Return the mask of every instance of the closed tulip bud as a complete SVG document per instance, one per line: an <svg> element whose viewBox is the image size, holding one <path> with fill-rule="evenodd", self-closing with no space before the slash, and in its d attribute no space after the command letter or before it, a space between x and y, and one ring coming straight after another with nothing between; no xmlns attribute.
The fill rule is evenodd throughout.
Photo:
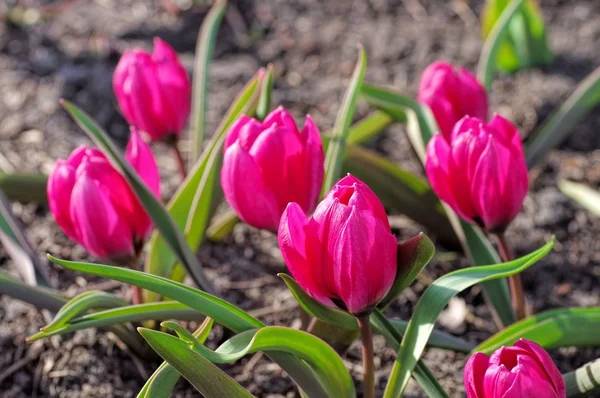
<svg viewBox="0 0 600 398"><path fill-rule="evenodd" d="M566 398L566 392L565 385L561 374L546 351L536 343L521 338L511 347L502 347L497 350L489 357L482 353L477 353L470 357L464 368L464 381L467 398L506 398L510 397L537 398Z"/></svg>
<svg viewBox="0 0 600 398"><path fill-rule="evenodd" d="M425 69L422 75L419 88L418 98L419 102L426 104L430 107L443 136L449 139L455 123L465 116L472 116L486 121L488 114L488 103L486 91L473 74L464 68L455 69L451 64L443 62L435 62Z"/></svg>
<svg viewBox="0 0 600 398"><path fill-rule="evenodd" d="M59 159L49 177L47 191L50 209L57 223L69 237L84 247L95 257L117 260L123 260L133 257L138 253L151 230L151 221L138 199L124 178L112 165L103 153L97 149L83 146L73 151L67 160ZM141 138L138 132L133 129L125 154L126 160L131 164L154 194L159 197L159 172L150 148Z"/></svg>
<svg viewBox="0 0 600 398"><path fill-rule="evenodd" d="M310 220L298 203L290 203L282 216L278 237L279 245L288 268L299 285L315 299L325 305L342 309L359 316L372 310L388 293L394 281L397 270L397 240L391 232L389 222L383 206L375 194L363 182L349 174L337 183L318 206Z"/></svg>
<svg viewBox="0 0 600 398"><path fill-rule="evenodd" d="M304 212L310 212L315 208L322 185L324 173L324 155L319 131L309 115L301 132L291 115L281 107L267 115L263 122L243 116L232 126L226 139L221 181L226 200L242 220L252 226L273 231L277 230L281 216L289 202L296 202Z"/></svg>
<svg viewBox="0 0 600 398"><path fill-rule="evenodd" d="M479 225L492 232L502 232L506 227L519 213L528 189L528 173L520 136L515 126L501 116L495 115L488 125L478 118L466 117L460 120L454 127L450 141L438 134L431 139L427 147L426 162L426 172L433 189L439 197L451 207L462 219Z"/></svg>
<svg viewBox="0 0 600 398"><path fill-rule="evenodd" d="M154 43L154 50L152 54L139 50L128 51L123 54L117 66L113 76L113 88L123 115L129 124L145 132L153 141L176 138L183 129L190 112L190 103L191 85L186 71L180 62L174 50L162 40L155 38Z"/></svg>

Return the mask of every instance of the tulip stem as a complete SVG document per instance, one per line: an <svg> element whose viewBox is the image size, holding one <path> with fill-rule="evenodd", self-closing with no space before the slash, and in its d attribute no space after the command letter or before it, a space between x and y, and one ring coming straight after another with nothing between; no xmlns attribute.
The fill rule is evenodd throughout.
<svg viewBox="0 0 600 398"><path fill-rule="evenodd" d="M359 326L362 345L363 373L364 374L363 391L363 398L375 398L374 364L373 359L374 355L373 342L373 337L370 322L370 314L357 316L357 320Z"/></svg>
<svg viewBox="0 0 600 398"><path fill-rule="evenodd" d="M187 175L187 171L185 162L181 153L181 152L178 147L178 141L176 140L175 139L171 145L173 149L174 156L176 161L179 173L183 180L184 179L185 179Z"/></svg>
<svg viewBox="0 0 600 398"><path fill-rule="evenodd" d="M517 273L508 277L509 284L511 292L513 307L517 320L523 320L526 316L526 308L521 277L519 273ZM514 254L503 233L495 234L501 258L505 262L513 261L515 258Z"/></svg>
<svg viewBox="0 0 600 398"><path fill-rule="evenodd" d="M134 285L131 285L132 289L132 303L135 305L143 304L144 302L143 293L143 289L138 286ZM133 259L131 263L131 268L134 270L139 271L138 263L139 259L139 254L137 254Z"/></svg>

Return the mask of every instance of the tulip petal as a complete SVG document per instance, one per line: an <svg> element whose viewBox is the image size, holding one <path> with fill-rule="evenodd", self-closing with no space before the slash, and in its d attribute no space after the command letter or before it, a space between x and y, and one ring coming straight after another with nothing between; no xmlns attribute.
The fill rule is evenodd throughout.
<svg viewBox="0 0 600 398"><path fill-rule="evenodd" d="M566 395L566 390L563 377L561 373L545 350L537 343L523 339L519 339L514 345L530 352L540 365L541 368L545 370L549 380L551 380L557 393L557 396L562 397Z"/></svg>
<svg viewBox="0 0 600 398"><path fill-rule="evenodd" d="M307 251L315 252L320 251L321 247L307 247L306 231L308 227L309 222L301 207L296 203L290 203L283 213L279 227L278 238L278 242L283 256L288 268L300 286L312 297L323 304L328 306L335 307L334 304L321 287L317 279L319 276L314 269L315 264L307 260Z"/></svg>
<svg viewBox="0 0 600 398"><path fill-rule="evenodd" d="M109 188L103 187L85 173L79 177L74 185L71 202L71 218L76 226L78 241L82 245L95 256L105 258L113 258L134 253L132 238L132 232L126 222L111 204Z"/></svg>
<svg viewBox="0 0 600 398"><path fill-rule="evenodd" d="M515 381L517 374L510 371L503 365L490 365L487 370L484 376L484 398L504 398L505 392L511 388Z"/></svg>
<svg viewBox="0 0 600 398"><path fill-rule="evenodd" d="M324 177L324 152L320 134L318 128L309 115L307 115L301 135L304 141L304 179L305 183L304 196L304 209L308 212L312 211L316 205L321 191Z"/></svg>
<svg viewBox="0 0 600 398"><path fill-rule="evenodd" d="M70 214L70 209L71 195L75 181L75 169L66 161L59 159L56 163L48 178L47 189L48 202L50 210L53 215L55 220L65 233L66 235L75 240L77 238Z"/></svg>
<svg viewBox="0 0 600 398"><path fill-rule="evenodd" d="M484 377L489 364L489 358L487 355L478 352L471 356L465 365L464 370L464 382L467 398L485 398L484 389Z"/></svg>
<svg viewBox="0 0 600 398"><path fill-rule="evenodd" d="M226 150L221 175L221 184L227 201L240 217L245 222L257 228L262 228L277 231L280 219L280 214L275 197L266 187L261 175L261 171L248 152L243 149L238 141ZM253 193L251 197L248 193Z"/></svg>
<svg viewBox="0 0 600 398"><path fill-rule="evenodd" d="M255 120L245 115L242 115L232 124L227 133L227 134L224 146L225 150L235 143L238 140L241 128L252 121L259 123Z"/></svg>
<svg viewBox="0 0 600 398"><path fill-rule="evenodd" d="M267 115L263 121L263 126L266 128L271 126L274 124L298 135L299 131L296 123L293 117L283 106L280 106L274 110Z"/></svg>
<svg viewBox="0 0 600 398"><path fill-rule="evenodd" d="M155 158L149 145L143 141L137 129L132 126L130 138L125 153L125 158L139 174L142 179L154 194L158 197L160 197L160 177Z"/></svg>
<svg viewBox="0 0 600 398"><path fill-rule="evenodd" d="M465 115L469 115L477 118L486 121L488 117L488 104L487 93L481 84L471 72L464 68L460 68L457 73L458 86L460 87L459 94L459 98L458 102L461 106L461 116Z"/></svg>

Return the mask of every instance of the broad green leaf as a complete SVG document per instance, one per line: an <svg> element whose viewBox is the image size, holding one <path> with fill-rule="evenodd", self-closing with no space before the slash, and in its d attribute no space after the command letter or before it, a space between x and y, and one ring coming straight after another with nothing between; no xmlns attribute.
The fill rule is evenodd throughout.
<svg viewBox="0 0 600 398"><path fill-rule="evenodd" d="M227 302L202 291L169 279L129 269L86 263L62 260L49 256L50 260L65 268L116 280L143 288L154 292L162 296L168 297L192 308L203 314L212 318L218 323L237 333L251 329L263 327L264 324L235 306ZM300 387L308 395L316 397L328 397L321 385L316 383L314 374L304 364L288 354L282 353L271 353L270 357L280 365Z"/></svg>
<svg viewBox="0 0 600 398"><path fill-rule="evenodd" d="M380 133L387 127L393 123L394 119L386 113L381 111L377 111L361 120L352 126L349 131L346 142L349 144L357 145L367 141Z"/></svg>
<svg viewBox="0 0 600 398"><path fill-rule="evenodd" d="M349 314L339 310L325 306L312 298L300 287L294 279L285 274L278 274L284 281L302 308L310 315L322 321L333 325L337 325L349 330L358 330L358 326L355 318ZM428 346L466 353L470 352L474 346L462 340L442 331L434 330L428 342ZM390 323L400 337L407 328L408 322L394 319L386 320ZM373 316L372 321L376 333L385 334L380 324L373 322ZM391 347L397 350L401 341L399 339L396 346Z"/></svg>
<svg viewBox="0 0 600 398"><path fill-rule="evenodd" d="M518 259L510 262L495 265L472 267L452 272L436 280L425 292L421 297L410 321L405 334L385 392L385 398L400 397L407 385L417 361L421 356L439 315L450 299L462 291L476 284L489 280L506 277L521 272L545 256L552 248L554 244L554 239L536 251Z"/></svg>
<svg viewBox="0 0 600 398"><path fill-rule="evenodd" d="M437 380L420 358L416 363L414 371L412 375L421 387L426 393L429 398L449 398L447 394L440 385ZM387 319L380 310L375 310L371 316L371 322L374 327L380 331L392 349L398 351L402 340L402 333L396 328L394 324Z"/></svg>
<svg viewBox="0 0 600 398"><path fill-rule="evenodd" d="M191 348L188 343L168 334L144 328L139 328L138 331L142 336L159 355L182 375L204 396L214 398L235 398L252 397L252 395L225 373Z"/></svg>
<svg viewBox="0 0 600 398"><path fill-rule="evenodd" d="M109 309L88 314L73 319L69 319L61 325L53 327L46 326L38 333L28 338L29 342L57 335L61 335L91 328L100 328L115 325L152 320L164 320L168 319L187 320L199 320L205 318L202 313L183 304L171 301L164 301L164 302L140 304Z"/></svg>
<svg viewBox="0 0 600 398"><path fill-rule="evenodd" d="M9 200L21 202L35 202L41 204L47 204L47 198L46 189L48 176L42 174L24 173L4 173L0 172L0 189L5 193Z"/></svg>
<svg viewBox="0 0 600 398"><path fill-rule="evenodd" d="M565 194L595 215L600 217L600 193L586 185L565 180L561 180L558 184L559 189Z"/></svg>
<svg viewBox="0 0 600 398"><path fill-rule="evenodd" d="M78 124L107 156L127 180L154 224L167 243L169 248L175 253L197 285L203 289L210 292L214 291L210 282L206 279L199 261L186 242L184 237L174 220L142 180L138 174L117 149L108 136L87 114L69 101L61 100L62 105Z"/></svg>
<svg viewBox="0 0 600 398"><path fill-rule="evenodd" d="M180 376L179 372L166 362L163 362L151 376L137 395L137 398L169 398L172 390L175 386ZM200 326L193 334L199 343L202 344L207 340L214 322L212 319L207 317Z"/></svg>
<svg viewBox="0 0 600 398"><path fill-rule="evenodd" d="M333 349L320 339L308 333L294 329L276 326L270 326L246 331L236 335L224 343L214 351L204 346L195 346L195 351L199 353L213 363L228 363L236 361L248 354L260 351L268 353L274 351L288 353L306 362L319 378L330 397L355 397L356 393L350 375L341 359Z"/></svg>
<svg viewBox="0 0 600 398"><path fill-rule="evenodd" d="M212 219L211 223L206 233L206 237L210 240L216 242L222 241L225 237L231 233L233 229L240 221L236 214L234 210L229 209L229 210L218 216Z"/></svg>
<svg viewBox="0 0 600 398"><path fill-rule="evenodd" d="M567 100L548 117L540 128L536 130L526 142L525 151L527 163L530 168L539 162L549 151L557 146L561 143L572 133L575 126L591 111L600 103L600 67L598 67L580 83Z"/></svg>
<svg viewBox="0 0 600 398"><path fill-rule="evenodd" d="M192 134L192 148L190 159L191 165L195 164L200 156L205 133L207 102L209 90L209 70L212 59L218 31L227 6L227 0L216 0L204 19L199 32L196 44L192 93L192 110L191 114Z"/></svg>
<svg viewBox="0 0 600 398"><path fill-rule="evenodd" d="M115 295L99 291L87 291L69 300L57 313L54 319L47 325L41 328L42 331L47 332L57 329L67 324L71 320L81 314L93 309L123 307L128 305L128 303Z"/></svg>
<svg viewBox="0 0 600 398"><path fill-rule="evenodd" d="M214 203L214 190L219 188L216 180L221 161L223 144L227 130L242 113L253 114L258 99L259 87L263 72L259 71L246 85L233 102L209 144L196 164L167 205L168 212L172 217L178 231L185 231L186 246L195 252L198 248L209 220L210 213ZM160 231L153 233L149 245L149 249L145 264L145 270L151 274L169 277L178 258L175 252L171 250L169 242ZM150 292L146 292L146 301L157 301L159 296Z"/></svg>
<svg viewBox="0 0 600 398"><path fill-rule="evenodd" d="M577 369L562 376L565 382L566 392L566 398L585 397L589 397L591 393L600 389L600 359L597 359Z"/></svg>
<svg viewBox="0 0 600 398"><path fill-rule="evenodd" d="M259 120L263 120L269 113L271 108L273 87L274 81L274 74L273 65L269 64L262 83L260 96L256 112L256 115Z"/></svg>
<svg viewBox="0 0 600 398"><path fill-rule="evenodd" d="M595 347L600 346L600 306L590 308L571 308L550 310L534 315L516 323L497 333L475 348L472 352L483 352L489 355L499 347L512 345L521 338L533 341L546 348L555 348L572 346L583 347Z"/></svg>
<svg viewBox="0 0 600 398"><path fill-rule="evenodd" d="M359 51L359 58L338 112L328 146L325 161L325 174L322 192L322 195L326 194L338 180L341 172L345 146L354 114L356 105L366 69L367 59L364 49L360 46Z"/></svg>
<svg viewBox="0 0 600 398"><path fill-rule="evenodd" d="M383 299L378 306L380 308L385 308L394 300L409 286L410 286L417 276L433 257L435 251L435 247L433 243L425 234L421 233L416 236L406 241L398 243L397 252L398 265L394 283L389 292Z"/></svg>
<svg viewBox="0 0 600 398"><path fill-rule="evenodd" d="M477 68L477 75L478 79L489 92L493 81L494 72L498 63L498 59L499 53L508 36L511 22L514 16L521 11L525 0L512 0L502 12L500 16L497 20L484 43Z"/></svg>
<svg viewBox="0 0 600 398"><path fill-rule="evenodd" d="M425 163L425 150L428 140L438 131L437 124L429 108L390 89L385 89L364 84L362 91L363 98L371 105L385 111L392 115L400 113L408 116L408 135L412 145L422 162ZM451 225L463 248L473 265L480 265L498 263L498 255L485 237L478 228L459 220L450 207L444 204L443 206L447 219ZM511 309L511 300L508 285L505 280L495 280L487 282L483 285L486 297L491 303L494 310L494 315L498 317L502 324L508 325L514 322L514 315ZM432 231L443 230L448 230L444 227L438 227Z"/></svg>
<svg viewBox="0 0 600 398"><path fill-rule="evenodd" d="M552 53L548 47L546 30L539 6L534 0L526 0L522 10L510 20L508 36L500 46L496 60L496 65L499 69L509 72L538 65L543 65L552 61L553 57ZM489 35L504 10L509 5L509 0L487 0L481 16L481 29L484 40Z"/></svg>

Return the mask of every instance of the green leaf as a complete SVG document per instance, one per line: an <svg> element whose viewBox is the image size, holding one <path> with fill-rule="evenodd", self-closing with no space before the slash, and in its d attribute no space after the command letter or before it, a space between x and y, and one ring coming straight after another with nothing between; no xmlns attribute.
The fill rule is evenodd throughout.
<svg viewBox="0 0 600 398"><path fill-rule="evenodd" d="M160 356L172 366L182 375L204 396L217 398L220 397L225 398L252 397L252 395L225 373L191 348L188 343L168 334L144 328L137 329L141 335Z"/></svg>
<svg viewBox="0 0 600 398"><path fill-rule="evenodd" d="M236 361L248 354L260 351L267 352L275 351L288 353L306 362L318 377L330 397L355 397L356 393L350 375L341 359L333 349L320 339L308 333L294 329L276 326L270 326L246 331L236 335L224 343L214 351L204 346L196 346L195 350L213 363L228 363Z"/></svg>
<svg viewBox="0 0 600 398"><path fill-rule="evenodd" d="M512 345L521 338L533 341L548 349L571 346L584 347L595 347L600 346L600 306L591 308L571 308L550 310L534 315L516 323L497 333L475 348L472 352L482 352L489 355L499 347ZM582 333L583 329L587 332Z"/></svg>
<svg viewBox="0 0 600 398"><path fill-rule="evenodd" d="M435 252L435 247L433 243L425 234L421 233L416 236L406 241L398 243L397 252L398 265L395 280L389 292L380 303L377 307L381 308L385 308L403 292L407 287L411 285L414 280L421 271L429 262L432 259Z"/></svg>
<svg viewBox="0 0 600 398"><path fill-rule="evenodd" d="M192 126L192 149L189 162L193 165L200 156L205 133L207 102L209 87L209 72L210 64L212 60L218 31L227 6L227 0L216 0L204 19L199 32L196 45L192 94L192 116L191 120Z"/></svg>
<svg viewBox="0 0 600 398"><path fill-rule="evenodd" d="M359 58L337 115L328 147L325 160L325 174L322 195L326 194L339 179L341 171L346 141L355 111L355 109L366 69L367 59L366 54L363 48L359 46Z"/></svg>
<svg viewBox="0 0 600 398"><path fill-rule="evenodd" d="M169 398L172 390L175 386L180 376L179 372L166 362L163 362L151 376L137 395L137 398ZM197 341L202 344L207 340L214 322L211 318L207 317L200 326L193 334Z"/></svg>
<svg viewBox="0 0 600 398"><path fill-rule="evenodd" d="M169 246L175 253L197 285L203 289L210 292L214 290L204 274L201 266L195 255L187 244L183 235L175 222L159 201L149 189L131 165L124 159L105 132L84 112L69 101L61 100L62 105L78 124L107 156L127 180L154 224Z"/></svg>
<svg viewBox="0 0 600 398"><path fill-rule="evenodd" d="M28 202L35 202L41 204L47 204L47 198L46 189L48 176L42 174L24 173L8 173L8 174L0 172L0 189L4 191L9 200L27 203Z"/></svg>
<svg viewBox="0 0 600 398"><path fill-rule="evenodd" d="M408 135L415 150L424 164L425 158L425 149L428 141L438 130L437 125L429 108L392 90L367 85L363 85L362 95L369 104L392 114L400 112L408 116ZM488 241L478 228L460 221L450 207L444 204L443 206L446 216L468 257L474 265L481 265L495 263L499 261L496 253ZM505 279L486 282L483 287L485 295L491 303L496 315L504 325L509 325L515 321L512 311L510 293ZM447 230L447 228L435 225L433 231ZM434 211L423 207L422 211Z"/></svg>
<svg viewBox="0 0 600 398"><path fill-rule="evenodd" d="M237 333L251 329L263 327L263 323L231 304L225 301L199 290L169 279L129 269L86 263L62 260L49 256L52 261L65 268L116 280L143 288L178 301L212 318L218 323ZM314 374L301 362L286 353L270 353L271 358L279 364L302 389L311 396L318 397L327 397L320 384L316 383Z"/></svg>
<svg viewBox="0 0 600 398"><path fill-rule="evenodd" d="M312 298L300 287L294 279L285 274L278 274L284 281L302 308L310 315L324 322L334 325L340 326L348 330L358 330L358 326L355 318L351 315L340 310L325 306ZM434 330L428 342L428 346L466 353L470 352L473 346L462 340L442 331ZM395 330L401 336L407 328L408 322L400 320L388 320ZM376 333L384 334L380 324L372 322ZM399 339L396 347L392 347L397 350L401 341Z"/></svg>
<svg viewBox="0 0 600 398"><path fill-rule="evenodd" d="M400 397L406 387L417 361L421 356L439 315L447 303L460 292L474 285L488 280L505 277L521 272L545 256L552 248L554 244L554 239L536 251L516 260L501 264L485 266L472 267L455 271L436 280L425 292L421 297L416 307L405 334L385 392L385 398Z"/></svg>
<svg viewBox="0 0 600 398"><path fill-rule="evenodd" d="M263 80L258 106L256 111L256 115L259 120L263 120L267 116L270 111L271 107L273 87L274 81L274 73L273 66L269 64Z"/></svg>
<svg viewBox="0 0 600 398"><path fill-rule="evenodd" d="M592 392L600 389L600 359L597 359L577 369L576 370L563 375L567 394L566 395L567 398L571 398L588 396Z"/></svg>
<svg viewBox="0 0 600 398"><path fill-rule="evenodd" d="M61 335L81 330L92 328L99 328L122 324L138 322L149 320L163 320L167 319L188 320L199 320L205 318L202 313L183 304L171 301L156 303L150 303L126 306L100 311L84 315L74 319L69 319L61 325L54 327L45 326L40 332L28 338L29 342L57 335Z"/></svg>
<svg viewBox="0 0 600 398"><path fill-rule="evenodd" d="M30 304L40 309L48 310L55 313L59 311L62 306L68 301L68 298L64 297L57 291L45 287L28 285L28 284L11 276L8 273L0 271L0 295L6 295Z"/></svg>
<svg viewBox="0 0 600 398"><path fill-rule="evenodd" d="M51 286L46 268L33 249L17 221L14 217L12 212L10 202L3 192L0 188L0 241L12 259L17 270L21 276L28 284L33 286L38 285L46 287Z"/></svg>
<svg viewBox="0 0 600 398"><path fill-rule="evenodd" d="M586 185L565 180L562 180L557 183L559 188L564 194L577 202L596 216L600 217L600 193Z"/></svg>
<svg viewBox="0 0 600 398"><path fill-rule="evenodd" d="M546 119L542 126L533 133L526 143L525 151L527 163L530 168L539 162L549 151L557 146L561 143L572 133L575 126L591 111L600 103L600 67L598 67L580 83L570 97Z"/></svg>
<svg viewBox="0 0 600 398"><path fill-rule="evenodd" d="M213 218L209 227L206 233L206 237L210 240L214 242L220 242L228 235L233 231L233 229L240 221L236 213L230 209L217 217Z"/></svg>
<svg viewBox="0 0 600 398"><path fill-rule="evenodd" d="M355 124L350 129L347 138L347 143L357 145L367 141L380 133L387 127L393 123L394 119L386 113L381 111L377 111L366 117Z"/></svg>
<svg viewBox="0 0 600 398"><path fill-rule="evenodd" d="M128 305L128 303L115 295L99 291L87 291L69 300L57 313L54 319L47 325L40 330L47 332L57 329L67 324L71 320L81 314L93 309L108 308L123 307Z"/></svg>
<svg viewBox="0 0 600 398"><path fill-rule="evenodd" d="M477 70L477 75L478 79L489 92L493 81L493 75L497 65L499 52L509 33L509 29L511 21L518 12L521 12L525 0L511 0L498 19L495 23L486 40L483 46Z"/></svg>
<svg viewBox="0 0 600 398"><path fill-rule="evenodd" d="M194 251L198 249L210 218L210 214L214 204L215 190L220 190L220 185L216 184L216 180L221 163L223 146L227 130L242 113L252 114L256 106L258 99L260 80L263 72L259 71L246 85L233 102L209 144L196 164L167 205L168 212L172 217L178 231L184 231L186 246ZM171 275L175 263L178 259L176 252L171 250L169 242L162 233L154 232L149 243L149 249L145 264L145 270L152 274L166 277ZM150 292L146 292L146 301L157 301L159 296Z"/></svg>

